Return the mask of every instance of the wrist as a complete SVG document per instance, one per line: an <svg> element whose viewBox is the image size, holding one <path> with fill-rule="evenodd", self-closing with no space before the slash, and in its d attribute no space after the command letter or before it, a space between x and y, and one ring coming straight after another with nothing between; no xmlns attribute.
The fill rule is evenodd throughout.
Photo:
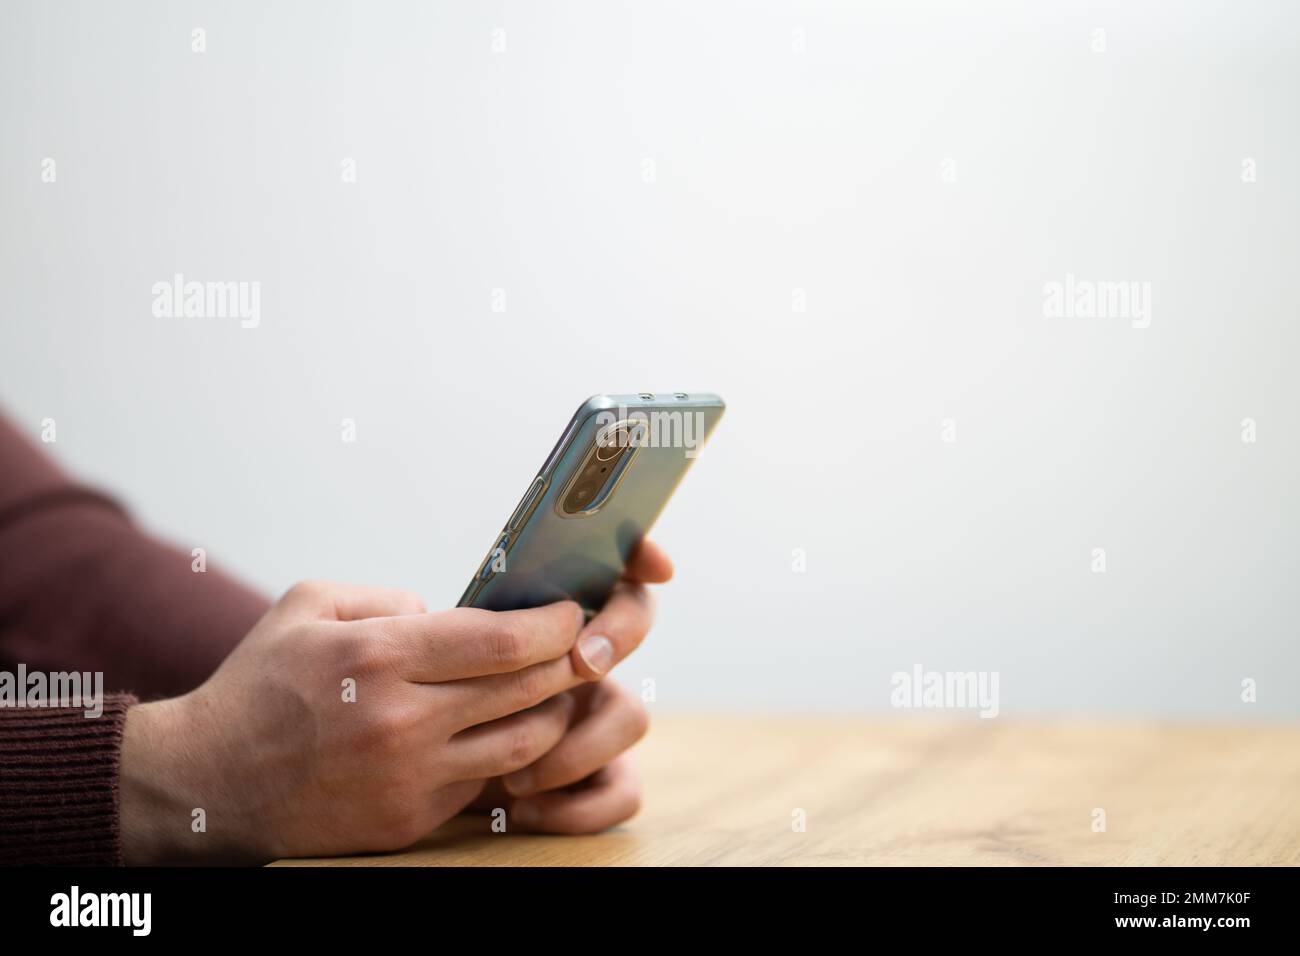
<svg viewBox="0 0 1300 956"><path fill-rule="evenodd" d="M192 811L186 807L186 772L179 755L173 751L176 740L185 732L180 725L181 709L178 699L134 705L127 713L123 732L119 787L120 799L119 809L123 860L128 865L156 865L186 861L189 827L186 821Z"/></svg>
<svg viewBox="0 0 1300 956"><path fill-rule="evenodd" d="M119 789L119 810L123 861L128 865L163 865L262 861L251 841L228 825L238 815L230 813L230 794L224 792L218 769L210 765L216 748L206 745L195 720L196 698L192 695L136 705L128 710L123 731ZM220 806L222 827L214 828L209 818L215 806Z"/></svg>

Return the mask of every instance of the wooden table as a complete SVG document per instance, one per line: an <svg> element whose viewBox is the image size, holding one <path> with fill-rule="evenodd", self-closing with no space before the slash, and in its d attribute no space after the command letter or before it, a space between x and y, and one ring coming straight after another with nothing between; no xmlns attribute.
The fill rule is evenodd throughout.
<svg viewBox="0 0 1300 956"><path fill-rule="evenodd" d="M1300 726L1291 724L890 719L843 717L703 716L658 716L638 755L646 786L643 812L620 829L595 836L564 837L490 833L487 817L459 818L408 851L389 855L283 862L279 865L883 865L1300 865ZM1095 810L1105 811L1104 832L1094 832ZM801 810L807 823L803 833L794 828Z"/></svg>

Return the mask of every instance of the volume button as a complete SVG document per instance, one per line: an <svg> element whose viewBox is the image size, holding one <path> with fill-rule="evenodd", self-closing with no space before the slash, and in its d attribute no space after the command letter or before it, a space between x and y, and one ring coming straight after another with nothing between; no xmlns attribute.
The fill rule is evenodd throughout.
<svg viewBox="0 0 1300 956"><path fill-rule="evenodd" d="M538 476L523 496L509 520L507 530L511 533L518 531L547 483L544 477Z"/></svg>

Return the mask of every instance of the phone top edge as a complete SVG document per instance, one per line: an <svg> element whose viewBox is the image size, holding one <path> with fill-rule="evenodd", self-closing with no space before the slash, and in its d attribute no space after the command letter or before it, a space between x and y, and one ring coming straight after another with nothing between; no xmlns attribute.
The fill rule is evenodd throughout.
<svg viewBox="0 0 1300 956"><path fill-rule="evenodd" d="M704 392L647 393L605 394L594 396L583 406L583 410L596 411L618 408L634 409L644 407L685 408L716 408L725 409L725 402L717 393ZM600 399L600 405L590 405L596 399Z"/></svg>
<svg viewBox="0 0 1300 956"><path fill-rule="evenodd" d="M549 481L553 470L571 441L590 417L601 412L619 409L668 407L681 408L718 408L720 416L726 409L725 401L716 393L700 392L695 393L676 392L672 393L637 393L623 394L597 393L585 400L577 409L537 475Z"/></svg>

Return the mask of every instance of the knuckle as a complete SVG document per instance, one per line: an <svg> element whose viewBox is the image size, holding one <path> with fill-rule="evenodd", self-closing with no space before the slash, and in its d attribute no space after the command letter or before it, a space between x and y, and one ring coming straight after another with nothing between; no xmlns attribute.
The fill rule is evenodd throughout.
<svg viewBox="0 0 1300 956"><path fill-rule="evenodd" d="M540 736L526 721L511 733L507 747L506 762L513 770L530 764L540 752Z"/></svg>
<svg viewBox="0 0 1300 956"><path fill-rule="evenodd" d="M493 623L488 636L489 651L493 665L503 670L515 670L526 660L526 640L519 627L508 620L500 618Z"/></svg>
<svg viewBox="0 0 1300 956"><path fill-rule="evenodd" d="M304 579L291 586L285 596L288 600L300 603L313 603L325 593L325 582L319 579Z"/></svg>
<svg viewBox="0 0 1300 956"><path fill-rule="evenodd" d="M544 695L544 680L540 668L536 666L522 668L512 673L511 679L513 686L512 691L517 709L525 709L540 700Z"/></svg>

